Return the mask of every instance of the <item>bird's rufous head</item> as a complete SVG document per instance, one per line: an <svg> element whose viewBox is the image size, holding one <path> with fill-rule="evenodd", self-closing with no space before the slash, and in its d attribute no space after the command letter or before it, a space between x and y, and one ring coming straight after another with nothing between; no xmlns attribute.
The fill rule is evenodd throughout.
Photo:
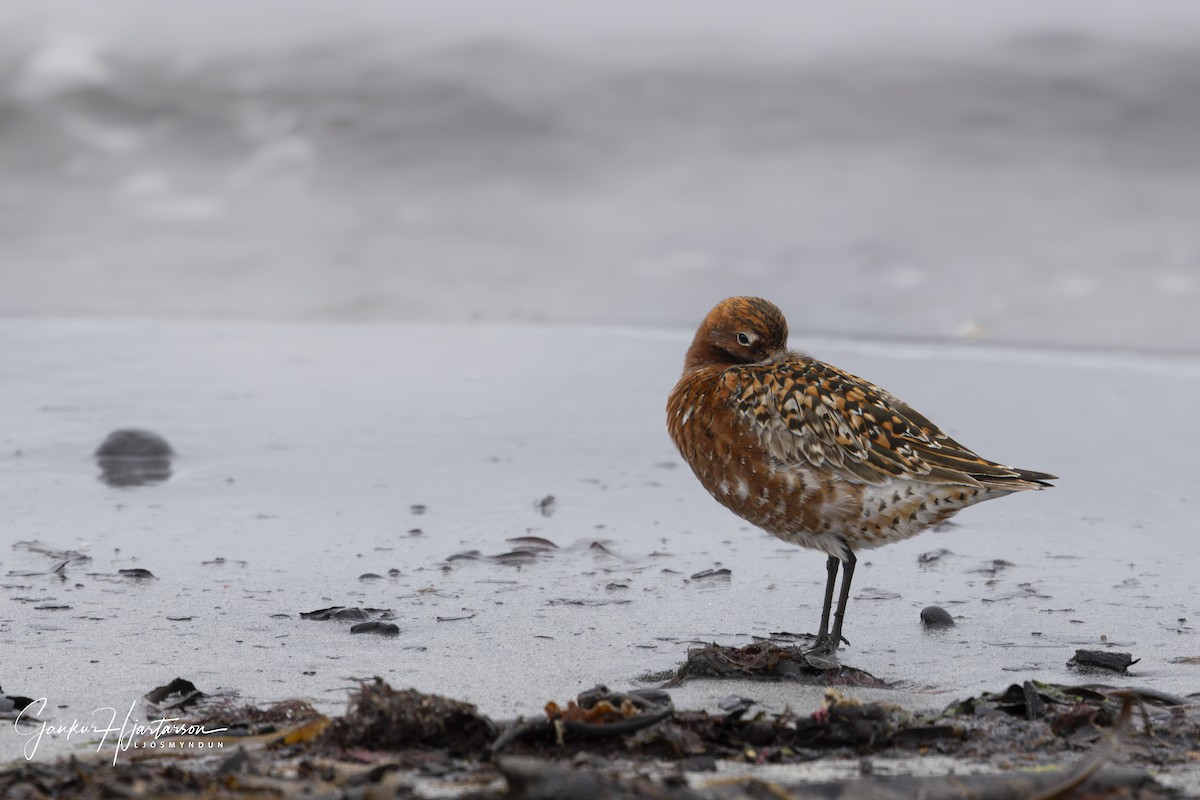
<svg viewBox="0 0 1200 800"><path fill-rule="evenodd" d="M781 311L772 302L756 297L731 297L720 302L708 314L698 329L685 359L685 371L708 366L726 366L764 361L786 352L788 335L787 323Z"/></svg>

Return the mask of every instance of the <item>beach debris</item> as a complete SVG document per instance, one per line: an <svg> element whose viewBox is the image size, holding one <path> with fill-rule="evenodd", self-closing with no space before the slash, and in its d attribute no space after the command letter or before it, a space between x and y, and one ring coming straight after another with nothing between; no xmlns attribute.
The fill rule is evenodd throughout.
<svg viewBox="0 0 1200 800"><path fill-rule="evenodd" d="M1126 674L1129 666L1141 660L1134 659L1131 653L1097 650L1078 649L1073 657L1067 662L1067 666L1094 671L1108 671Z"/></svg>
<svg viewBox="0 0 1200 800"><path fill-rule="evenodd" d="M865 601L887 601L900 599L901 595L893 591L880 589L875 587L865 587L859 593L854 596L854 600Z"/></svg>
<svg viewBox="0 0 1200 800"><path fill-rule="evenodd" d="M1014 563L1003 559L994 559L978 568L970 571L973 573L985 575L989 577L994 577L1006 568L1014 566Z"/></svg>
<svg viewBox="0 0 1200 800"><path fill-rule="evenodd" d="M512 546L509 551L486 556L476 549L458 552L443 559L446 564L457 561L477 561L484 560L508 566L521 566L533 563L541 558L549 557L560 548L554 543L541 537L531 536L523 536L506 539Z"/></svg>
<svg viewBox="0 0 1200 800"><path fill-rule="evenodd" d="M200 562L202 566L214 566L235 565L243 567L248 566L248 562L244 560L230 559L218 556L210 560Z"/></svg>
<svg viewBox="0 0 1200 800"><path fill-rule="evenodd" d="M710 678L716 677L767 680L791 680L818 685L861 686L887 688L888 684L861 670L835 665L830 668L817 667L808 660L800 648L782 647L770 642L760 641L739 648L712 644L702 647L689 649L686 661L664 688L676 687L689 678L703 677Z"/></svg>
<svg viewBox="0 0 1200 800"><path fill-rule="evenodd" d="M549 494L534 503L534 507L545 517L551 517L555 513L556 507L556 499L554 495Z"/></svg>
<svg viewBox="0 0 1200 800"><path fill-rule="evenodd" d="M0 719L7 720L15 720L19 715L23 721L36 722L40 720L30 714L21 714L36 700L24 696L4 694L3 689L0 687Z"/></svg>
<svg viewBox="0 0 1200 800"><path fill-rule="evenodd" d="M522 536L505 539L514 545L514 549L522 548L535 551L546 551L559 549L559 546L553 542L545 538L536 536Z"/></svg>
<svg viewBox="0 0 1200 800"><path fill-rule="evenodd" d="M659 690L636 690L625 693L612 691L601 684L582 693L564 707L551 700L544 706L544 717L530 722L523 722L513 725L492 744L491 753L497 753L515 742L539 739L561 745L570 742L610 739L635 733L673 716L674 708L669 693Z"/></svg>
<svg viewBox="0 0 1200 800"><path fill-rule="evenodd" d="M395 616L392 610L388 609L334 606L307 612L302 612L299 616L303 619L308 619L320 621L337 620L365 621L376 615L381 619L391 619Z"/></svg>
<svg viewBox="0 0 1200 800"><path fill-rule="evenodd" d="M198 690L194 683L189 680L177 677L167 684L156 687L145 694L144 699L156 706L168 710L185 711L207 697L205 693Z"/></svg>
<svg viewBox="0 0 1200 800"><path fill-rule="evenodd" d="M531 563L539 559L539 554L547 551L518 548L511 551L493 555L487 556L487 560L510 566L519 566Z"/></svg>
<svg viewBox="0 0 1200 800"><path fill-rule="evenodd" d="M436 695L420 693L414 689L396 690L376 676L372 681L363 683L349 701L347 713L333 721L324 734L325 741L347 750L400 750L412 748L445 750L454 755L480 754L496 737L496 728L490 720L477 712L475 706Z"/></svg>
<svg viewBox="0 0 1200 800"><path fill-rule="evenodd" d="M918 564L925 566L933 565L938 562L944 557L948 555L952 555L952 551L945 548L940 548L923 553L918 556Z"/></svg>
<svg viewBox="0 0 1200 800"><path fill-rule="evenodd" d="M956 625L953 617L944 609L938 606L926 606L920 613L920 619L923 625L927 627L950 627Z"/></svg>
<svg viewBox="0 0 1200 800"><path fill-rule="evenodd" d="M117 570L120 576L137 580L148 580L157 578L149 570L142 568L127 568Z"/></svg>
<svg viewBox="0 0 1200 800"><path fill-rule="evenodd" d="M378 620L372 620L353 625L350 629L351 634L362 634L367 633L385 636L398 636L400 632L399 626L395 624Z"/></svg>
<svg viewBox="0 0 1200 800"><path fill-rule="evenodd" d="M690 575L688 580L731 580L732 572L729 568L711 568Z"/></svg>
<svg viewBox="0 0 1200 800"><path fill-rule="evenodd" d="M623 558L607 546L607 544L599 540L593 540L588 547L589 551L596 557L602 557Z"/></svg>
<svg viewBox="0 0 1200 800"><path fill-rule="evenodd" d="M618 692L599 685L563 706L549 702L540 718L497 726L469 704L412 690L396 690L377 677L352 693L345 715L331 720L297 699L262 708L234 705L229 697L216 697L178 718L187 725L204 727L200 734L185 731L164 737L179 743L224 744L227 749L162 747L117 762L68 756L52 761L23 762L0 772L0 796L116 796L136 785L139 796L212 797L419 797L445 794L446 781L463 781L453 795L478 800L628 798L663 800L757 800L764 797L861 798L892 800L911 797L976 799L1097 797L1148 800L1179 796L1153 779L1147 770L1191 769L1200 729L1200 709L1193 704L1150 709L1144 726L1131 726L1133 707L1143 696L1110 687L1064 687L1032 683L951 706L942 714L918 715L890 703L864 701L829 688L819 706L807 713L751 713L752 702L737 696L722 701L723 713L675 710L669 693L653 690ZM999 764L998 774L953 774L936 777L905 776L906 759L890 760L886 775L872 775L872 755L907 751ZM790 772L733 774L724 764L801 764L826 757L859 763L860 777L809 784L806 772ZM1027 703L1030 692L1050 698L1040 719L996 709L996 705ZM161 699L188 696L194 685L181 680L160 688ZM1021 770L1002 769L1021 762Z"/></svg>
<svg viewBox="0 0 1200 800"><path fill-rule="evenodd" d="M110 486L118 488L127 488L154 484L170 479L172 472L171 463L175 453L169 443L160 435L152 431L141 429L119 429L109 434L94 453L101 471L100 480Z"/></svg>

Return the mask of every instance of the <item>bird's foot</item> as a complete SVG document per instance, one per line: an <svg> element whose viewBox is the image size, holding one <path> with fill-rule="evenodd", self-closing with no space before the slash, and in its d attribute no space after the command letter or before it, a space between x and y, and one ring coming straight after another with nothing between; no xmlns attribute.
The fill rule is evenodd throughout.
<svg viewBox="0 0 1200 800"><path fill-rule="evenodd" d="M831 637L819 638L814 646L803 653L805 660L813 667L824 670L838 668L840 664L837 658L837 651L843 640L835 640Z"/></svg>
<svg viewBox="0 0 1200 800"><path fill-rule="evenodd" d="M810 666L816 669L824 671L825 670L837 669L841 666L835 651L829 650L820 650L814 649L804 653L805 662Z"/></svg>

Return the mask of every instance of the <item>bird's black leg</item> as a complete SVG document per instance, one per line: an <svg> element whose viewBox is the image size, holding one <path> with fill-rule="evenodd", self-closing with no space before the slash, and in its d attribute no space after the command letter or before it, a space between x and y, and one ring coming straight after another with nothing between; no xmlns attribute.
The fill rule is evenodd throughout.
<svg viewBox="0 0 1200 800"><path fill-rule="evenodd" d="M851 583L857 559L853 552L847 548L848 557L843 564L843 573L837 611L834 616L833 629L829 638L829 642L832 646L832 652L836 652L842 641L842 630L845 612L849 597Z"/></svg>
<svg viewBox="0 0 1200 800"><path fill-rule="evenodd" d="M830 555L827 561L827 579L819 631L814 646L819 646L825 643L829 636L829 623L838 568L840 561L837 557Z"/></svg>

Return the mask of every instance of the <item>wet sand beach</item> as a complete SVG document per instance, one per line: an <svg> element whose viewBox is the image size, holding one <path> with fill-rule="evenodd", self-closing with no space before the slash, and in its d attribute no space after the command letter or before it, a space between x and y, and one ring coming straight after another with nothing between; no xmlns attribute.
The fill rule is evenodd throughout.
<svg viewBox="0 0 1200 800"><path fill-rule="evenodd" d="M661 402L687 334L667 331L381 324L363 325L27 321L0 323L9 356L4 466L15 542L5 552L4 650L25 655L5 675L6 692L48 699L54 719L85 718L98 707L141 708L141 694L179 674L213 693L256 704L298 697L326 714L339 713L356 681L372 677L469 702L496 720L526 716L599 683L620 689L658 687L698 644L741 646L776 632L810 633L819 609L824 559L749 528L707 497L673 454L661 428ZM865 694L927 711L1023 680L1144 686L1182 696L1194 692L1195 570L1173 545L1190 522L1184 452L1173 461L1151 451L1140 431L1119 423L1140 408L1175 397L1181 416L1200 379L1200 366L1180 358L1127 358L967 346L904 346L815 340L807 348L893 386L992 453L1013 453L1071 476L1056 490L961 513L953 526L862 555L843 661L895 687ZM136 488L109 487L91 453L109 431L132 421L163 434L177 451L168 481ZM775 713L818 706L821 687L694 680L671 692L678 708L711 709L731 693L750 696ZM333 606L387 609L397 637L351 635L348 622L304 620L300 614ZM1082 676L1066 664L1078 648L1130 652L1139 660L1125 675ZM1134 469L1119 473L1077 441L1100 429ZM1008 412L1029 395L1014 387L1014 375L1038 385L1039 414L1015 426ZM1107 385L1115 368L1128 379L1122 392L1082 408L1073 399ZM919 611L930 604L945 607L958 625L926 630ZM72 743L51 739L40 744L38 759L66 751ZM26 739L8 734L3 754L17 760ZM448 370L441 350L472 355ZM440 342L437 351L403 347L413 340Z"/></svg>

